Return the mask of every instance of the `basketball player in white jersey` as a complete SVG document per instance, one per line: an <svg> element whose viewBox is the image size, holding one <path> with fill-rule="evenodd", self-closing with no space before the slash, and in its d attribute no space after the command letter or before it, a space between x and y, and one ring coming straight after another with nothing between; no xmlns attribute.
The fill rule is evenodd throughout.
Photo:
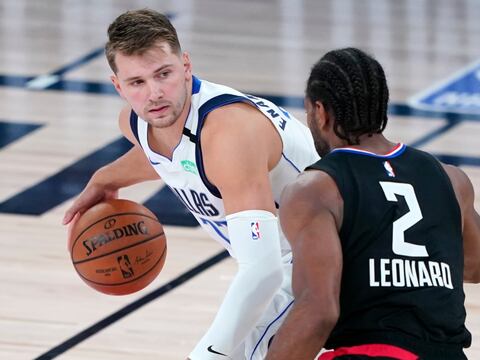
<svg viewBox="0 0 480 360"><path fill-rule="evenodd" d="M308 129L286 111L263 99L246 95L227 87L201 80L193 76L189 55L181 50L175 29L165 16L149 9L123 13L108 27L109 41L106 45L106 56L114 73L111 78L118 92L129 103L120 113L119 121L122 132L134 145L126 154L95 173L84 190L65 214L64 223L68 224L77 213L81 213L98 202L115 196L119 188L148 180L161 178L183 202L206 231L226 248L238 263L238 271L211 326L188 357L193 360L218 359L264 359L270 341L286 315L293 301L291 293L291 250L279 228L276 215L281 192L304 168L317 160L318 156Z"/></svg>

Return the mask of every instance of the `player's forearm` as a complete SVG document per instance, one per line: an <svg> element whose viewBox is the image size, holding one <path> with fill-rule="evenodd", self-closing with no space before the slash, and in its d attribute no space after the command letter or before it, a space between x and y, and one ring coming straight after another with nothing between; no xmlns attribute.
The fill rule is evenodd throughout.
<svg viewBox="0 0 480 360"><path fill-rule="evenodd" d="M254 328L271 302L283 279L283 271L277 219L271 212L259 210L247 210L226 216L231 246L239 266L237 273L228 291L213 323L205 335L189 356L193 360L219 359L220 353L230 357L234 351Z"/></svg>
<svg viewBox="0 0 480 360"><path fill-rule="evenodd" d="M89 184L97 184L115 190L132 185L146 181L151 180L159 179L159 176L148 162L143 152L138 147L134 147L122 156L113 162L97 170L90 180Z"/></svg>
<svg viewBox="0 0 480 360"><path fill-rule="evenodd" d="M325 343L337 320L334 310L331 314L321 310L319 306L307 296L296 300L293 307L286 319L275 336L267 355L266 360L312 360L318 354Z"/></svg>

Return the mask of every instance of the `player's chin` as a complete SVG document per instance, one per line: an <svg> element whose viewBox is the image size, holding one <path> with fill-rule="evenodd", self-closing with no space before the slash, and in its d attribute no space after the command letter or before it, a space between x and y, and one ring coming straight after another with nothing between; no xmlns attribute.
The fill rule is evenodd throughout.
<svg viewBox="0 0 480 360"><path fill-rule="evenodd" d="M171 115L166 115L168 116L153 117L149 117L148 121L153 127L158 128L165 128L171 126L175 123L176 119L175 117Z"/></svg>

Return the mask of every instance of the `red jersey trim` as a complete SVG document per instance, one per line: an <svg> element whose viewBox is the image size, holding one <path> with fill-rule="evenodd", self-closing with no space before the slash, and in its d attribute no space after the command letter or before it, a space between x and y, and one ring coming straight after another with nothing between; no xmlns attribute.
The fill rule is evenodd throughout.
<svg viewBox="0 0 480 360"><path fill-rule="evenodd" d="M391 151L386 154L378 154L368 151L356 148L350 147L345 147L335 148L331 150L332 154L334 152L339 152L337 151L343 152L343 151L356 153L361 154L369 155L377 157L393 157L399 153L403 152L404 148L405 145L402 143L398 143Z"/></svg>
<svg viewBox="0 0 480 360"><path fill-rule="evenodd" d="M338 348L333 351L322 353L318 359L319 360L333 360L339 356L348 355L361 355L373 357L389 357L393 359L400 360L417 360L420 358L409 351L396 346L384 344L370 344L366 345L362 345L349 347L342 347Z"/></svg>

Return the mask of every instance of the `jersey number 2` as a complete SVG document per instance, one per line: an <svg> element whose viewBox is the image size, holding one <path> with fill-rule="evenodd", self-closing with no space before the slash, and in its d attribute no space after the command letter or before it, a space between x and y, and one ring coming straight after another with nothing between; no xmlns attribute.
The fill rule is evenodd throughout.
<svg viewBox="0 0 480 360"><path fill-rule="evenodd" d="M428 253L425 246L422 245L412 244L405 241L404 232L422 219L423 217L413 186L405 183L385 182L379 182L383 190L388 201L398 202L397 194L404 197L409 210L406 214L393 222L392 250L395 254L400 255L414 257L427 257Z"/></svg>

